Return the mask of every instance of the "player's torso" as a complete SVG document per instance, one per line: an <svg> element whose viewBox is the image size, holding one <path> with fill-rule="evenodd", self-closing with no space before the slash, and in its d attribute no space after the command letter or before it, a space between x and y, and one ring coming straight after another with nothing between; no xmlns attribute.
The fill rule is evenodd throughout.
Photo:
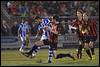
<svg viewBox="0 0 100 67"><path fill-rule="evenodd" d="M50 38L51 42L57 42L58 40L58 25L56 24L51 24L51 29Z"/></svg>
<svg viewBox="0 0 100 67"><path fill-rule="evenodd" d="M50 32L49 25L45 25L44 23L41 23L39 26L42 31L41 41L42 40L50 38L49 37Z"/></svg>
<svg viewBox="0 0 100 67"><path fill-rule="evenodd" d="M27 33L28 35L28 25L24 24L20 24L20 32L21 36L26 36Z"/></svg>

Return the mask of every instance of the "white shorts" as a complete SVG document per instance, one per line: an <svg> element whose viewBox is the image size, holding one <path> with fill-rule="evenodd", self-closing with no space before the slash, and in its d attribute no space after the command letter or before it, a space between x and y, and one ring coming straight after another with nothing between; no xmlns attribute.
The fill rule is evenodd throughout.
<svg viewBox="0 0 100 67"><path fill-rule="evenodd" d="M26 40L26 36L22 36L20 35L21 40L22 42Z"/></svg>

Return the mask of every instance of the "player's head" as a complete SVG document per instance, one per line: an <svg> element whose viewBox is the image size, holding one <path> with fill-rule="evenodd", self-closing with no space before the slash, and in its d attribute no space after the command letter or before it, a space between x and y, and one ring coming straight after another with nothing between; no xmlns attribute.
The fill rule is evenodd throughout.
<svg viewBox="0 0 100 67"><path fill-rule="evenodd" d="M76 13L78 19L81 20L82 20L83 12L82 10L77 10Z"/></svg>
<svg viewBox="0 0 100 67"><path fill-rule="evenodd" d="M89 17L86 11L85 13L84 11L83 15L83 19L84 21L88 21Z"/></svg>
<svg viewBox="0 0 100 67"><path fill-rule="evenodd" d="M54 23L58 22L59 16L58 15L54 15L52 18L52 22Z"/></svg>
<svg viewBox="0 0 100 67"><path fill-rule="evenodd" d="M54 20L58 21L59 17L58 15L54 15L53 17L53 21Z"/></svg>
<svg viewBox="0 0 100 67"><path fill-rule="evenodd" d="M35 19L36 22L41 23L42 22L42 18L38 16L36 16Z"/></svg>
<svg viewBox="0 0 100 67"><path fill-rule="evenodd" d="M25 18L22 18L21 21L23 23L25 23Z"/></svg>

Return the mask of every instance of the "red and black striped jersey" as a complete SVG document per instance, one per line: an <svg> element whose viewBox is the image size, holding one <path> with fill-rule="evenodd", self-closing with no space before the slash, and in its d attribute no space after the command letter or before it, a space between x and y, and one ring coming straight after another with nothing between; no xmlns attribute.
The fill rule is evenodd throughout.
<svg viewBox="0 0 100 67"><path fill-rule="evenodd" d="M82 30L83 30L84 25L83 24L83 20L79 21L80 20L76 19L75 22L72 23L72 27L73 26L77 28L77 33L79 36L83 36Z"/></svg>
<svg viewBox="0 0 100 67"><path fill-rule="evenodd" d="M90 34L92 36L97 36L96 25L96 21L95 23L94 18L91 22L90 29L91 29Z"/></svg>

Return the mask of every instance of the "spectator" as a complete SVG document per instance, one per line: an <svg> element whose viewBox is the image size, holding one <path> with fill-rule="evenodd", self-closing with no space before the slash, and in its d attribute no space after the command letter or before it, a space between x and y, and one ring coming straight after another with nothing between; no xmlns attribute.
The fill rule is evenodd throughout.
<svg viewBox="0 0 100 67"><path fill-rule="evenodd" d="M10 32L9 34L10 30L10 29L5 20L3 20L1 26L1 30L2 36L9 36Z"/></svg>
<svg viewBox="0 0 100 67"><path fill-rule="evenodd" d="M14 36L18 36L18 31L19 25L17 21L15 22L14 23L14 24L11 29L11 31L13 35Z"/></svg>
<svg viewBox="0 0 100 67"><path fill-rule="evenodd" d="M30 10L30 15L31 17L36 14L36 6L32 6L32 8Z"/></svg>
<svg viewBox="0 0 100 67"><path fill-rule="evenodd" d="M19 5L19 11L21 15L21 17L24 17L28 15L26 14L30 11L29 10L26 4L24 5Z"/></svg>
<svg viewBox="0 0 100 67"><path fill-rule="evenodd" d="M60 14L64 14L66 11L66 5L62 3L59 4Z"/></svg>
<svg viewBox="0 0 100 67"><path fill-rule="evenodd" d="M12 5L10 1L8 2L7 3L7 9L8 13L11 13L11 5Z"/></svg>
<svg viewBox="0 0 100 67"><path fill-rule="evenodd" d="M13 1L13 5L12 3L10 9L11 9L11 13L14 15L17 15L17 9L16 2L14 3Z"/></svg>

